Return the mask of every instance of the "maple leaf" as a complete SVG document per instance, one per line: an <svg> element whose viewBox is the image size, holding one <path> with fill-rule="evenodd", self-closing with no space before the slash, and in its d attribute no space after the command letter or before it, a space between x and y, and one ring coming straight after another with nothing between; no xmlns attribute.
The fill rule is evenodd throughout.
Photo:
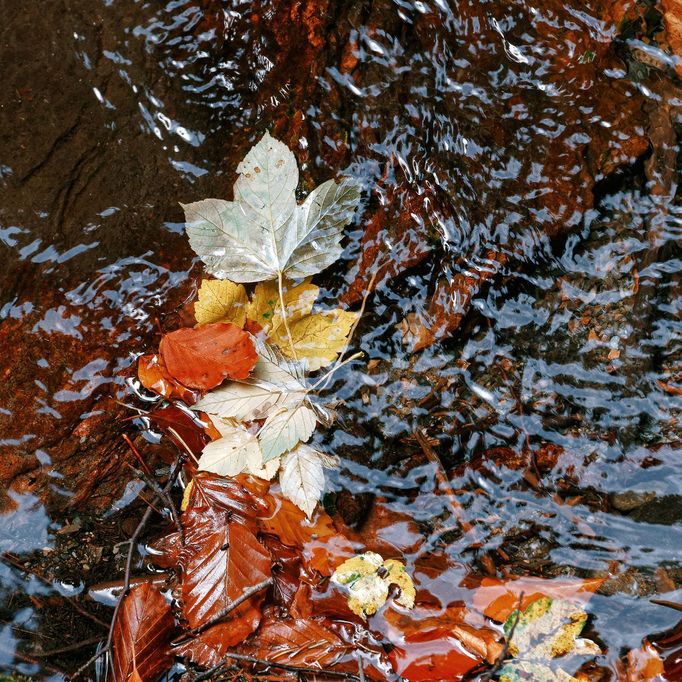
<svg viewBox="0 0 682 682"><path fill-rule="evenodd" d="M257 360L257 354L250 336L236 325L229 323L213 323L197 328L183 328L163 336L160 346L160 352L167 369L172 376L186 386L203 390L210 390L227 378L236 379L244 379L249 375Z"/></svg>
<svg viewBox="0 0 682 682"><path fill-rule="evenodd" d="M379 554L372 552L368 552L347 560L338 566L331 578L333 582L346 587L349 593L348 605L352 611L362 618L375 613L387 601L390 585L395 583L400 589L400 594L396 597L395 602L400 605L410 609L414 607L416 592L411 578L407 573L403 564L395 560L384 561Z"/></svg>
<svg viewBox="0 0 682 682"><path fill-rule="evenodd" d="M524 675L532 675L532 679L541 680L548 682L566 682L576 679L560 668L555 670L552 666L552 659L570 654L594 656L601 653L600 648L591 640L579 638L587 620L587 614L576 604L566 600L544 597L532 602L520 615L515 610L504 624L505 634L511 638L508 652L517 659L506 664L500 673L500 679L504 682L512 682L523 679ZM512 633L513 624L518 616L518 622Z"/></svg>
<svg viewBox="0 0 682 682"><path fill-rule="evenodd" d="M219 322L230 322L242 328L246 321L246 313L248 298L245 288L228 280L203 280L198 293L198 298L194 305L197 324L202 325Z"/></svg>
<svg viewBox="0 0 682 682"><path fill-rule="evenodd" d="M319 272L335 261L341 254L340 242L344 227L352 218L359 200L359 193L354 183L346 180L339 184L331 180L312 191L301 206L297 205L295 191L298 184L298 169L295 157L286 145L274 139L266 132L237 167L239 175L234 185L234 201L210 199L184 205L189 240L192 247L206 265L209 272L220 278L229 278L236 282L254 282L287 277L291 279L304 278Z"/></svg>
<svg viewBox="0 0 682 682"><path fill-rule="evenodd" d="M199 464L199 470L213 472L222 476L236 476L241 473L247 473L270 481L279 469L279 459L272 459L264 464L260 445L257 437L242 425L232 420L215 419L214 423L222 437L209 443L204 447Z"/></svg>
<svg viewBox="0 0 682 682"><path fill-rule="evenodd" d="M290 500L310 517L312 514L324 488L324 467L330 467L335 465L334 459L324 455L308 445L302 443L282 457L280 476L280 483L282 494Z"/></svg>
<svg viewBox="0 0 682 682"><path fill-rule="evenodd" d="M169 605L157 586L150 582L143 582L133 586L128 594L124 596L114 622L112 635L114 679L118 681L133 680L140 682L155 682L171 664L170 642L175 629L174 619Z"/></svg>

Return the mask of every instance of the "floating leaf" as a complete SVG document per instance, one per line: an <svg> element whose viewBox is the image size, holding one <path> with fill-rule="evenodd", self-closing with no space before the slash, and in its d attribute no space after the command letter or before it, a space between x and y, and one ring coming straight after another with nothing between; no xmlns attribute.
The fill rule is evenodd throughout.
<svg viewBox="0 0 682 682"><path fill-rule="evenodd" d="M298 170L295 157L285 144L273 139L267 132L249 152L237 168L239 176L234 186L234 202L211 199L184 205L189 242L212 274L221 279L228 278L236 282L253 282L276 279L285 276L291 279L303 278L318 273L336 260L341 252L340 242L344 227L352 219L360 194L353 183L344 180L340 185L330 180L311 192L302 206L297 206L295 192L298 182Z"/></svg>
<svg viewBox="0 0 682 682"><path fill-rule="evenodd" d="M277 282L259 282L255 287L252 299L247 308L247 317L251 320L257 322L266 333L271 329L276 319L278 320L277 325L281 324L282 307L280 303ZM287 320L290 324L311 314L313 306L319 294L319 288L307 280L293 287L290 282L283 282L283 297Z"/></svg>
<svg viewBox="0 0 682 682"><path fill-rule="evenodd" d="M511 613L504 625L505 635L510 636L509 653L518 659L507 663L501 672L500 679L509 682L519 678L519 673L532 674L533 678L550 682L575 679L563 670L552 668L552 659L570 654L594 656L601 653L600 648L590 640L578 638L587 621L587 615L578 604L565 600L543 597L533 602L519 615L517 624L511 635L512 628L517 616L517 612Z"/></svg>
<svg viewBox="0 0 682 682"><path fill-rule="evenodd" d="M407 608L413 608L416 593L412 580L405 570L404 565L395 560L389 560L385 562L379 554L372 552L368 552L347 560L338 566L331 579L338 584L345 586L349 591L349 597L348 604L352 611L363 618L367 615L373 615L387 601L390 584L396 584L400 589L400 593L395 602Z"/></svg>
<svg viewBox="0 0 682 682"><path fill-rule="evenodd" d="M234 283L228 280L203 280L198 293L198 298L194 305L197 324L202 325L219 322L230 322L242 328L246 321L246 308L248 301L246 290L242 285Z"/></svg>
<svg viewBox="0 0 682 682"><path fill-rule="evenodd" d="M227 378L234 379L244 379L248 377L257 360L257 354L250 336L234 324L228 323L213 323L197 328L183 328L165 335L161 340L160 351L166 366L172 376L186 386L203 390L210 390Z"/></svg>
<svg viewBox="0 0 682 682"><path fill-rule="evenodd" d="M143 355L138 358L138 377L142 385L148 390L158 394L167 399L177 398L189 405L193 404L198 397L198 394L175 380L166 367L161 357L155 354Z"/></svg>
<svg viewBox="0 0 682 682"><path fill-rule="evenodd" d="M324 467L330 464L316 449L304 444L300 444L282 457L280 475L280 486L283 494L310 517L324 489Z"/></svg>
<svg viewBox="0 0 682 682"><path fill-rule="evenodd" d="M273 478L279 467L279 459L272 459L264 465L260 445L257 437L239 423L216 419L215 424L221 434L221 438L206 445L203 450L199 464L199 470L208 471L224 476L236 476L241 473L245 473L269 480Z"/></svg>
<svg viewBox="0 0 682 682"><path fill-rule="evenodd" d="M113 627L113 658L114 678L116 682L156 682L160 676L173 663L169 645L175 629L174 621L170 606L159 590L157 586L150 582L143 582L133 586L128 594L124 596Z"/></svg>
<svg viewBox="0 0 682 682"><path fill-rule="evenodd" d="M258 356L252 375L246 382L231 382L207 394L193 408L223 418L232 418L244 421L263 419L274 409L286 405L300 404L305 400L308 389L298 367L285 359L270 346L257 341L256 345Z"/></svg>

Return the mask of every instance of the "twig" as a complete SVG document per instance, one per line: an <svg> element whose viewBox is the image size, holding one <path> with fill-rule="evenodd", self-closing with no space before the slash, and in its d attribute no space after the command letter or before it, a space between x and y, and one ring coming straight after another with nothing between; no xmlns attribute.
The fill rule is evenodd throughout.
<svg viewBox="0 0 682 682"><path fill-rule="evenodd" d="M261 659L246 655L233 653L227 653L219 664L193 678L192 682L199 682L210 678L217 672L223 668L230 659L289 671L301 674L307 674L323 675L329 677L337 677L342 679L360 681L359 677L352 674L339 671L325 670L318 668L298 666Z"/></svg>
<svg viewBox="0 0 682 682"><path fill-rule="evenodd" d="M366 680L364 672L364 668L363 664L362 657L358 655L357 657L358 669L358 677L360 682L366 682Z"/></svg>
<svg viewBox="0 0 682 682"><path fill-rule="evenodd" d="M523 602L524 594L522 591L520 594L515 617L508 635L506 638L503 648L492 667L488 672L481 677L480 682L489 682L499 670L507 657L514 633L519 621L521 613L521 607Z"/></svg>
<svg viewBox="0 0 682 682"><path fill-rule="evenodd" d="M230 613L244 602L259 592L273 584L273 579L269 578L244 591L237 599L232 602L215 617L206 623L192 630L192 635L195 636L203 632L225 618Z"/></svg>
<svg viewBox="0 0 682 682"><path fill-rule="evenodd" d="M682 611L682 604L675 602L667 600L657 599L650 599L649 601L654 604L664 606L675 610Z"/></svg>
<svg viewBox="0 0 682 682"><path fill-rule="evenodd" d="M85 640L66 646L42 652L32 652L31 656L38 658L39 657L50 657L56 655L73 651L101 642L101 637L96 637Z"/></svg>

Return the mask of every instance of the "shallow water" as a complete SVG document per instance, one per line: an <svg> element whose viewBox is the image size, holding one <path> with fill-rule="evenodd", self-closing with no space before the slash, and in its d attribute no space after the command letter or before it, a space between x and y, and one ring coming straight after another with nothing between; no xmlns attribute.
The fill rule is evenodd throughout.
<svg viewBox="0 0 682 682"><path fill-rule="evenodd" d="M2 481L16 483L0 531L0 550L27 557L63 552L64 537L85 542L98 527L88 513L104 514L131 475L120 469L107 489L78 498L81 451L62 446L106 394L133 401L127 379L136 356L156 346L158 328L173 329L199 275L185 240L179 203L229 194L236 162L267 128L291 146L303 164L303 191L336 174L357 176L365 188L362 216L351 229L342 262L320 280L327 305L342 295L354 304L373 271L382 270L354 343L371 363L348 366L330 387L329 397L339 400L337 425L318 439L343 462L331 477L326 505L348 520L362 519L375 494L395 513L408 513L418 526L393 528L386 542L400 548L420 581L444 602L472 597L458 582L467 574L610 575L604 590L590 601L591 630L608 652L599 662L608 667L623 651L679 621L679 613L648 601L653 595L679 601L682 505L679 436L681 205L677 196L677 115L681 93L668 56L648 41L661 21L654 10L635 20L599 3L402 1L291 4L284 2L144 2L63 0L36 7L5 2L0 57L5 76L0 109L0 215L3 367ZM0 668L41 678L71 669L68 656L42 663L30 656L37 642L45 651L64 644L40 612L50 594L113 577L115 563L79 556L64 568L68 581L50 588L10 566L0 565L2 592ZM474 525L478 547L433 522L450 518L451 506L415 435L422 430L441 460L466 520ZM401 324L408 314L441 326L466 311L460 327L417 355L405 344ZM419 562L436 545L452 560L450 571L434 580ZM469 301L463 278L483 285ZM125 512L110 517L125 539ZM408 552L410 533L427 542Z"/></svg>

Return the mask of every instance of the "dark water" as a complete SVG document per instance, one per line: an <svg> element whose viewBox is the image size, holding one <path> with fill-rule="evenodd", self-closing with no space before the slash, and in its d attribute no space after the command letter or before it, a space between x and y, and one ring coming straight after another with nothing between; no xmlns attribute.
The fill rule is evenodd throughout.
<svg viewBox="0 0 682 682"><path fill-rule="evenodd" d="M327 503L348 520L361 519L374 495L416 520L415 530L397 526L387 541L403 549L411 531L427 541L405 557L417 577L444 601L471 598L459 580L488 572L610 577L589 605L592 634L605 646L604 667L645 636L675 625L680 613L648 602L653 596L680 601L682 529L680 430L680 249L682 205L677 195L680 89L671 58L652 42L662 22L655 8L604 3L395 1L375 2L167 2L55 0L38 4L4 1L1 9L0 182L2 397L2 481L12 484L0 530L0 551L45 559L51 587L7 565L1 565L0 668L39 677L73 669L68 656L41 662L31 654L98 635L71 618L56 626L40 613L55 593L70 594L116 573L100 520L131 475L127 469L106 470L97 459L112 460L102 433L117 431L105 415L93 446L84 445L77 425L102 409L101 396L132 400L126 379L135 357L156 345L158 328L171 329L196 280L177 202L229 195L235 164L266 128L288 143L303 162L304 190L336 174L353 174L365 186L363 214L351 230L342 262L320 280L329 305L343 293L349 301L377 267L400 276L380 281L354 341L374 363L346 368L329 390L340 401L338 425L318 438L344 462L331 478ZM448 497L438 493L435 467L425 458L414 432L426 433L480 542L476 549L441 532L450 512ZM401 323L409 315L440 328L467 310L455 333L416 355L404 343ZM435 546L449 556L449 572L433 583L421 563ZM107 515L118 541L125 538L125 513ZM79 554L75 545L100 542L104 556ZM462 287L464 281L475 287L472 301Z"/></svg>

